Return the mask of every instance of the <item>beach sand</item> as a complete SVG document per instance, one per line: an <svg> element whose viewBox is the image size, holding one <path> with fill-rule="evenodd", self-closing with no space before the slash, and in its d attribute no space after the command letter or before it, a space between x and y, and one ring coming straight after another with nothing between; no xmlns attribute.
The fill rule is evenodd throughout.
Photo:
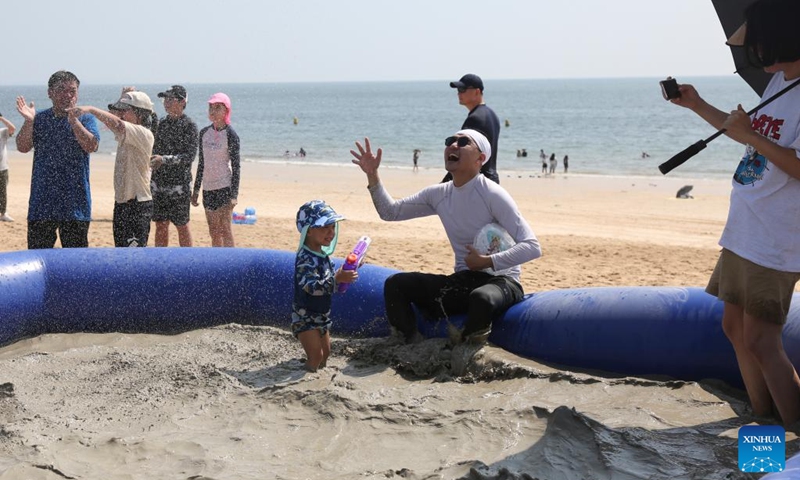
<svg viewBox="0 0 800 480"><path fill-rule="evenodd" d="M117 334L47 334L0 348L0 477L33 479L272 478L290 479L467 478L517 479L752 478L737 471L737 429L758 420L748 414L744 392L717 381L690 382L652 378L630 378L539 363L488 345L469 362L465 375L455 376L449 367L458 360L441 338L411 346L396 346L384 339L336 339L329 367L309 375L302 370L302 348L286 329L231 324L169 336ZM713 267L727 211L729 181L563 175L544 177L508 172L500 177L541 241L544 257L524 266L521 280L526 292L594 286L704 286ZM314 197L324 199L349 220L342 224L337 255L342 255L362 234L373 237L368 262L406 271L451 272L454 258L437 217L394 223L379 220L358 167L243 163L238 211L252 205L258 213L256 225L233 225L237 247L295 250L299 236L293 223L298 206ZM0 224L0 251L24 250L31 155L11 154L8 213L18 221ZM92 160L93 217L89 240L92 247L112 246L113 158L97 155ZM442 170L382 169L381 176L390 193L398 198L440 180ZM202 208L193 208L191 226L196 246L211 245ZM694 184L693 199L675 199L675 192L685 184ZM787 432L787 454L798 450L797 436ZM172 227L170 245L178 244Z"/></svg>

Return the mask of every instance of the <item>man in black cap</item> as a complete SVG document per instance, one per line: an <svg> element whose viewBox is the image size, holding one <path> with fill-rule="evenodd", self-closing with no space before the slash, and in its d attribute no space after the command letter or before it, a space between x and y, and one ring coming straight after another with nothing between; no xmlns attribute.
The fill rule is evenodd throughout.
<svg viewBox="0 0 800 480"><path fill-rule="evenodd" d="M188 99L186 89L180 85L173 85L169 90L158 93L158 97L162 98L167 115L159 123L151 159L152 172L151 179L151 188L154 202L153 219L156 224L155 246L169 246L169 224L173 222L178 232L179 245L183 247L191 247L193 242L189 226L192 176L191 167L198 149L198 127L184 112Z"/></svg>
<svg viewBox="0 0 800 480"><path fill-rule="evenodd" d="M461 128L477 130L485 135L491 144L492 152L490 159L481 167L481 173L490 179L499 184L499 178L496 168L496 164L500 126L499 118L492 109L485 105L483 98L484 85L480 77L474 74L466 74L458 81L450 82L450 88L457 88L459 103L468 109L469 113ZM452 176L448 173L442 181L451 181Z"/></svg>

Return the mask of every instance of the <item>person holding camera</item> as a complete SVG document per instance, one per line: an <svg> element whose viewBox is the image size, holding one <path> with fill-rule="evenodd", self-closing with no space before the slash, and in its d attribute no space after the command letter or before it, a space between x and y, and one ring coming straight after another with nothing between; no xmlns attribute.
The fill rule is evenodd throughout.
<svg viewBox="0 0 800 480"><path fill-rule="evenodd" d="M795 286L800 276L800 158L800 88L795 88L749 117L741 105L730 113L720 110L704 100L691 84L678 85L678 95L669 95L672 103L689 109L717 129L724 129L727 136L746 147L733 177L728 218L719 243L723 249L705 291L724 301L722 328L733 346L754 414L761 416L777 413L786 426L800 420L800 380L783 347L781 336ZM795 0L758 0L745 10L746 23L727 41L731 45L742 45L751 60L773 76L762 96L765 100L800 77L800 30L796 27L800 14L800 3Z"/></svg>

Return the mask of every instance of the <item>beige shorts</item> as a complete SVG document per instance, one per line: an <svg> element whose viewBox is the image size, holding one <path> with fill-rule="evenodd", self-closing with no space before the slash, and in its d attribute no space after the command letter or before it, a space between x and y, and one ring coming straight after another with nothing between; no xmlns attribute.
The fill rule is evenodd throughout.
<svg viewBox="0 0 800 480"><path fill-rule="evenodd" d="M737 255L727 249L723 249L705 291L727 303L743 307L746 314L768 321L784 325L788 313L794 291L795 285L800 279L800 273L780 271L760 266Z"/></svg>

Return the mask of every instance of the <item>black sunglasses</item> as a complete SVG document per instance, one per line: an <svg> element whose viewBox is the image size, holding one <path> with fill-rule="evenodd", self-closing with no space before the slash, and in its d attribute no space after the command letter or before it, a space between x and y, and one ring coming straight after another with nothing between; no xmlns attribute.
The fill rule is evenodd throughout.
<svg viewBox="0 0 800 480"><path fill-rule="evenodd" d="M465 147L471 144L471 138L464 136L460 137L450 136L445 139L445 145L449 147L454 143L457 142L458 147L461 148Z"/></svg>
<svg viewBox="0 0 800 480"><path fill-rule="evenodd" d="M457 89L458 93L464 93L468 90L475 87L458 87Z"/></svg>

